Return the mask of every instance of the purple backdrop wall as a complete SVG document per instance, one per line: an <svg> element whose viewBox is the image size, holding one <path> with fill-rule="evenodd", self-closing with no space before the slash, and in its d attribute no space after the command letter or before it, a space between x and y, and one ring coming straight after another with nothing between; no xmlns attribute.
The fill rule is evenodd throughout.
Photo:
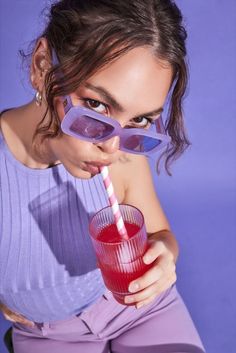
<svg viewBox="0 0 236 353"><path fill-rule="evenodd" d="M235 330L236 318L235 294L236 290L235 276L236 272L236 160L235 156L236 146L235 132L236 124L236 99L235 95L236 65L236 0L223 1L217 0L176 0L182 10L189 35L188 44L191 80L185 105L186 125L193 145L173 167L173 177L169 178L164 173L159 177L155 176L155 183L157 191L180 244L181 251L178 266L178 287L186 302L207 349L208 353L236 353L236 334ZM16 51L21 48L38 33L42 20L39 16L40 10L49 2L33 0L29 1L0 0L0 109L20 105L32 98L33 93L27 82L26 73L21 71L21 63ZM0 338L10 324L0 316ZM6 352L0 339L0 352ZM154 173L155 161L151 159L150 163Z"/></svg>

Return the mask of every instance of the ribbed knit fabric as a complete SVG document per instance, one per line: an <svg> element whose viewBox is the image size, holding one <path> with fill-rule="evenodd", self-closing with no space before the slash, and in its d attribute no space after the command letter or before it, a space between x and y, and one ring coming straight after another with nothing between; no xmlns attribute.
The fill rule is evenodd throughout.
<svg viewBox="0 0 236 353"><path fill-rule="evenodd" d="M98 298L104 292L104 284L100 272L96 265L96 259L88 232L88 223L90 216L103 207L109 204L100 174L88 180L75 178L68 173L62 165L57 166L43 170L28 168L15 159L9 150L3 137L0 132L0 300L12 310L18 312L36 322L48 322L63 319L79 313Z"/></svg>

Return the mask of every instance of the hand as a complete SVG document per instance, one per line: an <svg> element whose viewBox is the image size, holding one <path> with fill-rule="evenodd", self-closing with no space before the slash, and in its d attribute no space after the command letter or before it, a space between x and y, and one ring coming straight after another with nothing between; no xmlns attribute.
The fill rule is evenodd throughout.
<svg viewBox="0 0 236 353"><path fill-rule="evenodd" d="M17 322L25 325L30 327L34 327L35 326L34 322L31 321L27 319L23 316L17 313L12 311L7 307L4 304L0 303L0 310L2 311L3 315L4 316L6 320L13 322Z"/></svg>
<svg viewBox="0 0 236 353"><path fill-rule="evenodd" d="M172 252L169 247L170 240L167 236L159 237L155 236L159 233L156 233L149 241L149 247L144 256L143 259L146 264L153 264L153 266L141 277L130 283L129 288L130 293L136 293L125 297L125 303L129 304L134 302L137 308L146 305L153 301L158 295L173 285L176 281L176 273L175 258L174 251Z"/></svg>

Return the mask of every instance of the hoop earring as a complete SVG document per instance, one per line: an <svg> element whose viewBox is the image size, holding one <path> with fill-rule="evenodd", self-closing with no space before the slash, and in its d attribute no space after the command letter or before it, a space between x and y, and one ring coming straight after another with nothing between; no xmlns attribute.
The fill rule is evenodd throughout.
<svg viewBox="0 0 236 353"><path fill-rule="evenodd" d="M38 90L35 95L36 104L38 107L41 106L42 102L42 95Z"/></svg>

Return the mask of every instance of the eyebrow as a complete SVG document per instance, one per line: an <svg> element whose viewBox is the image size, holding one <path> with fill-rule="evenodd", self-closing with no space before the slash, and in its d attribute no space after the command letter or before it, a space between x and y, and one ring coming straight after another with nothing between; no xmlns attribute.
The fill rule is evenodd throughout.
<svg viewBox="0 0 236 353"><path fill-rule="evenodd" d="M85 87L92 90L96 92L110 105L114 107L114 109L118 111L119 112L125 112L125 110L119 102L103 87L99 86L95 86L92 84L88 82L87 82L85 83L84 84L84 88ZM137 118L141 116L147 116L152 117L159 114L163 112L163 107L161 107L153 111L137 115L133 118Z"/></svg>

